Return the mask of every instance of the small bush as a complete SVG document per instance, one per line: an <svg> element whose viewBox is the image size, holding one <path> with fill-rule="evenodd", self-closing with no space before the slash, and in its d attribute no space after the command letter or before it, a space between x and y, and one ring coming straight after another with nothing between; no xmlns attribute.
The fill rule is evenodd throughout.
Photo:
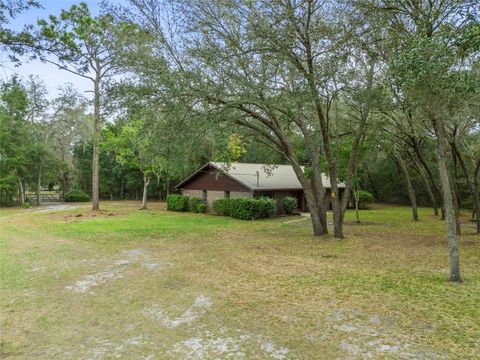
<svg viewBox="0 0 480 360"><path fill-rule="evenodd" d="M252 220L256 218L255 216L257 212L256 210L257 200L252 198L231 198L229 202L229 215L234 218L245 220Z"/></svg>
<svg viewBox="0 0 480 360"><path fill-rule="evenodd" d="M80 190L76 189L71 189L66 195L65 193L64 201L67 202L86 202L90 201L90 196L84 192Z"/></svg>
<svg viewBox="0 0 480 360"><path fill-rule="evenodd" d="M233 198L221 198L213 201L212 205L212 209L214 213L221 215L230 216L230 212L229 210L231 206Z"/></svg>
<svg viewBox="0 0 480 360"><path fill-rule="evenodd" d="M256 214L256 218L266 218L271 216L275 214L276 210L276 204L275 200L272 199L267 197L262 197L257 200L258 202L258 213Z"/></svg>
<svg viewBox="0 0 480 360"><path fill-rule="evenodd" d="M189 206L189 197L184 195L176 194L172 194L167 197L167 210L172 211L177 211L184 212L188 210Z"/></svg>
<svg viewBox="0 0 480 360"><path fill-rule="evenodd" d="M195 212L200 213L205 213L207 209L207 205L204 203L200 203L202 204L198 204L196 208L197 211Z"/></svg>
<svg viewBox="0 0 480 360"><path fill-rule="evenodd" d="M27 209L31 207L30 203L28 201L26 202L22 205L23 208Z"/></svg>
<svg viewBox="0 0 480 360"><path fill-rule="evenodd" d="M292 197L284 197L283 200L283 207L286 215L287 214L292 214L293 210L297 208L297 199Z"/></svg>
<svg viewBox="0 0 480 360"><path fill-rule="evenodd" d="M359 208L362 209L366 209L369 203L373 202L373 195L370 193L366 191L361 190L357 190L354 195L358 196L359 202Z"/></svg>
<svg viewBox="0 0 480 360"><path fill-rule="evenodd" d="M206 211L206 204L205 204L203 199L196 197L189 197L188 207L190 212L199 213L207 212Z"/></svg>

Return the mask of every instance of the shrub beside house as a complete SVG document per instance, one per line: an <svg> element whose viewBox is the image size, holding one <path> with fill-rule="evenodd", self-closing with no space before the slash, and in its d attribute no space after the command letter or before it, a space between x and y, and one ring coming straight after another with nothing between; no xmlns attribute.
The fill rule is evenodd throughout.
<svg viewBox="0 0 480 360"><path fill-rule="evenodd" d="M214 213L221 215L230 216L234 218L245 220L252 220L271 217L276 213L276 202L272 199L264 197L258 199L250 198L234 198L218 199L213 202L212 207Z"/></svg>
<svg viewBox="0 0 480 360"><path fill-rule="evenodd" d="M220 215L229 216L233 218L245 220L252 220L271 217L276 214L276 202L272 199L263 197L258 199L250 198L226 198L218 199L213 202L213 212ZM205 213L207 207L204 201L200 198L177 194L168 195L167 202L167 210L183 212L188 211L198 213Z"/></svg>

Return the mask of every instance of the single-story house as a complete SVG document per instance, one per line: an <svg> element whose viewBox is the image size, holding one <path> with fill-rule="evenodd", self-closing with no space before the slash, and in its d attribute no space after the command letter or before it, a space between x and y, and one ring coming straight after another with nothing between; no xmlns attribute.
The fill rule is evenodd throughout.
<svg viewBox="0 0 480 360"><path fill-rule="evenodd" d="M219 198L240 197L260 197L265 196L277 200L277 213L283 213L282 199L287 196L297 198L298 211L308 211L305 196L300 183L291 165L278 165L247 163L232 163L208 162L176 186L185 195L203 198L209 211L214 200ZM330 202L330 181L328 176L322 173L322 182L326 190L326 197ZM342 196L345 187L345 183L338 183L339 196Z"/></svg>

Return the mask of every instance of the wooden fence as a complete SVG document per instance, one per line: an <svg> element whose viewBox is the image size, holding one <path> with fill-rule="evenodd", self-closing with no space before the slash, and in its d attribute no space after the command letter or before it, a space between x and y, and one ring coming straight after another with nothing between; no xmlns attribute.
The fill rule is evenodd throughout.
<svg viewBox="0 0 480 360"><path fill-rule="evenodd" d="M64 201L63 196L61 193L40 193L39 196L40 203L49 202L62 202ZM35 204L37 201L37 195L33 193L30 193L26 195L26 201L27 201L31 204Z"/></svg>

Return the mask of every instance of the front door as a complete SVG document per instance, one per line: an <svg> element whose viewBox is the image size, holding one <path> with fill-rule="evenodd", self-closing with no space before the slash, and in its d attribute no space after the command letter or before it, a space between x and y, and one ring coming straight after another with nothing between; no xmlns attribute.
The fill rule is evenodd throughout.
<svg viewBox="0 0 480 360"><path fill-rule="evenodd" d="M302 191L296 191L295 194L297 202L297 209L295 210L301 211L302 207Z"/></svg>

